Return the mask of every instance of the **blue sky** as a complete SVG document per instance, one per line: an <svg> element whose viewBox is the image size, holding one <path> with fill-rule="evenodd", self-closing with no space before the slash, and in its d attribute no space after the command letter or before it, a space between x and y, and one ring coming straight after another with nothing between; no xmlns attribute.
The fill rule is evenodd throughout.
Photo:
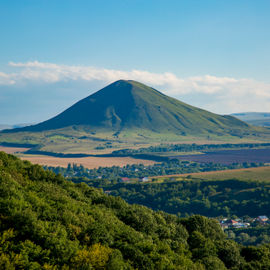
<svg viewBox="0 0 270 270"><path fill-rule="evenodd" d="M270 1L228 0L197 0L169 1L161 0L87 0L59 0L55 1L43 0L1 0L0 5L0 123L39 122L60 112L68 106L113 81L122 78L139 80L183 101L219 113L227 113L245 111L269 111L270 106Z"/></svg>

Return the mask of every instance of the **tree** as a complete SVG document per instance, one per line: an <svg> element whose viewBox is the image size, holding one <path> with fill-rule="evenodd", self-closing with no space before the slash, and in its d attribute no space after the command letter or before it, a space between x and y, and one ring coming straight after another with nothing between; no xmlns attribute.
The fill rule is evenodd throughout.
<svg viewBox="0 0 270 270"><path fill-rule="evenodd" d="M76 269L87 270L91 269L93 268L98 270L100 269L104 269L106 265L109 260L110 255L112 251L110 248L101 245L101 244L98 243L93 245L89 248L85 248L81 250L78 250L74 258L71 259L72 266Z"/></svg>

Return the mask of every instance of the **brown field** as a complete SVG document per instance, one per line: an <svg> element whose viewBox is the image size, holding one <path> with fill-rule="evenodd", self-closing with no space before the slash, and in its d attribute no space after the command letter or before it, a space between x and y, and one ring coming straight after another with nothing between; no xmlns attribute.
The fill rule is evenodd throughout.
<svg viewBox="0 0 270 270"><path fill-rule="evenodd" d="M13 154L17 152L23 152L29 150L29 148L9 147L0 146L0 151L1 151L5 152L9 154Z"/></svg>
<svg viewBox="0 0 270 270"><path fill-rule="evenodd" d="M74 163L79 165L81 164L85 167L91 169L100 167L120 166L120 167L124 166L128 164L138 164L151 165L155 163L154 161L145 160L139 159L135 159L128 157L94 157L72 158L62 158L46 156L38 155L23 155L19 157L24 160L27 160L35 164L45 165L49 166L58 167L56 166L65 167L70 163L72 164Z"/></svg>
<svg viewBox="0 0 270 270"><path fill-rule="evenodd" d="M56 166L65 167L70 163L72 164L74 163L79 165L81 164L85 167L91 169L100 167L120 166L124 166L128 164L138 164L151 165L157 162L152 161L140 159L135 159L128 157L94 157L72 158L62 158L54 157L39 155L28 155L21 154L17 155L23 160L27 160L35 164L45 165L49 166L58 167ZM9 154L20 153L28 150L29 148L8 147L0 146L0 150Z"/></svg>

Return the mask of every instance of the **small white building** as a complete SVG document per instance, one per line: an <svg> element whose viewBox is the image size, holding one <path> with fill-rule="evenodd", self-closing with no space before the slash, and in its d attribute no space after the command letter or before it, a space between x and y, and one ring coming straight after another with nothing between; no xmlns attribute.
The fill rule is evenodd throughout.
<svg viewBox="0 0 270 270"><path fill-rule="evenodd" d="M150 181L148 177L143 177L139 179L139 182L149 182Z"/></svg>

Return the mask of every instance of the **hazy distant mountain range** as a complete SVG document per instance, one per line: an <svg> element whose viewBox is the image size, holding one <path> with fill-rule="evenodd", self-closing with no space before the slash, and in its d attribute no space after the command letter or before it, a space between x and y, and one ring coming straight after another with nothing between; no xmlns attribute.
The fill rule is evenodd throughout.
<svg viewBox="0 0 270 270"><path fill-rule="evenodd" d="M19 128L31 125L33 125L33 123L23 123L19 124L12 125L4 124L0 124L0 130L9 129Z"/></svg>
<svg viewBox="0 0 270 270"><path fill-rule="evenodd" d="M234 116L241 120L253 125L257 126L261 126L270 127L270 113L264 112L246 112L242 113L235 113L231 115Z"/></svg>

